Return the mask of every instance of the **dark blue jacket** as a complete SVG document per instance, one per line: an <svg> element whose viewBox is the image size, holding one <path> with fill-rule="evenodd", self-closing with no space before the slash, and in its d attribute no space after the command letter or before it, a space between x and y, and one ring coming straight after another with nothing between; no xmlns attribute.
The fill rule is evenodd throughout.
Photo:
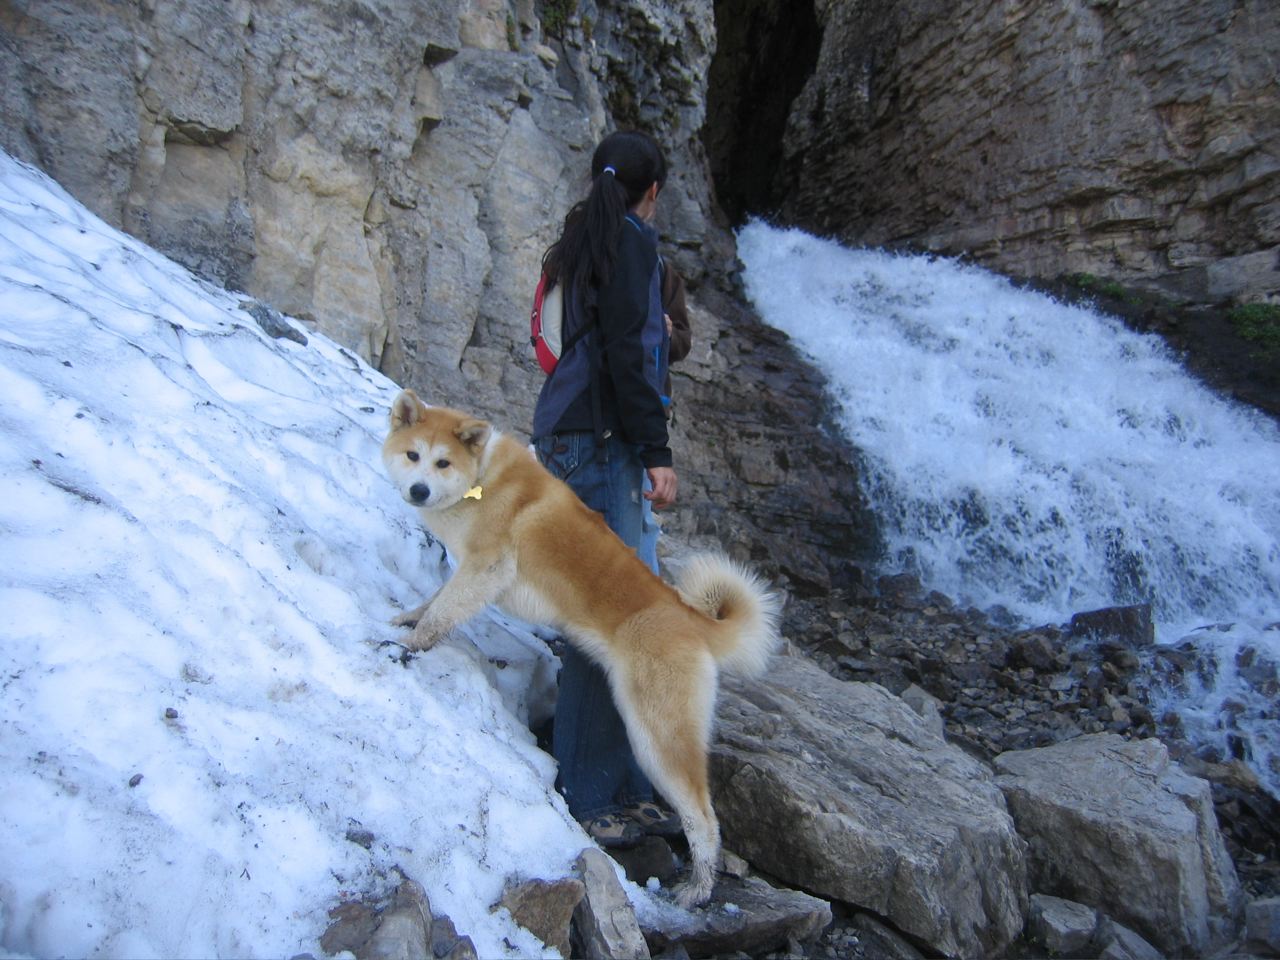
<svg viewBox="0 0 1280 960"><path fill-rule="evenodd" d="M672 465L663 392L666 380L669 346L661 299L661 271L655 230L630 214L623 223L609 283L598 289L598 322L562 356L544 384L534 411L533 436L535 440L557 432L608 430L639 447L641 460L647 468ZM566 321L563 337L566 344L589 318L585 317L576 290L566 290ZM600 422L596 422L591 386L592 353L596 358Z"/></svg>

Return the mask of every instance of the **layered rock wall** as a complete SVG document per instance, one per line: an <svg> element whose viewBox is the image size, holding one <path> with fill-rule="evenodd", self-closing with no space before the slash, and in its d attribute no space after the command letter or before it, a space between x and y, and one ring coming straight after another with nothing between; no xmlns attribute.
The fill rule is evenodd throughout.
<svg viewBox="0 0 1280 960"><path fill-rule="evenodd" d="M1145 284L1195 300L1254 299L1280 295L1280 87L1277 83L1280 22L1269 0L1149 0L1075 0L1047 5L1016 0L913 0L818 0L815 5L824 32L818 66L791 110L784 142L786 155L774 191L786 220L817 232L869 245L897 245L971 256L1009 274L1042 277L1084 272Z"/></svg>
<svg viewBox="0 0 1280 960"><path fill-rule="evenodd" d="M689 278L699 309L695 354L676 386L683 413L674 434L683 492L672 528L755 559L801 583L821 586L848 569L850 555L870 538L858 505L853 451L833 432L824 433L821 383L788 347L711 288L733 265L733 238L718 222L702 142L706 82L716 45L712 0L613 0L536 3L532 0L229 0L151 0L126 4L0 0L0 147L45 169L96 213L213 280L311 323L429 401L473 409L513 432L527 431L542 376L528 346L527 316L540 260L571 204L583 195L593 144L612 127L640 126L666 146L672 172L658 209L665 254ZM769 426L760 426L765 381L791 394L769 401ZM777 450L818 448L812 457Z"/></svg>

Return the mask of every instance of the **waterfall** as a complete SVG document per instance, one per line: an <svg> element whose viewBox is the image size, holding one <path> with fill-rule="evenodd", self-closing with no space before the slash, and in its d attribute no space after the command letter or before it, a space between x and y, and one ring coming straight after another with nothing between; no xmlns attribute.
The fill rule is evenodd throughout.
<svg viewBox="0 0 1280 960"><path fill-rule="evenodd" d="M1220 672L1174 705L1187 721L1226 734L1221 708L1228 697L1241 697L1238 665L1251 657L1274 665L1280 650L1280 428L1263 414L1219 397L1189 374L1159 337L1132 332L1117 319L1023 289L988 271L947 259L855 249L755 221L742 228L738 237L747 293L766 322L786 332L828 378L844 432L868 458L865 491L884 525L886 570L911 570L929 586L980 608L1003 607L1027 625L1064 622L1071 613L1110 605L1150 602L1162 645L1190 636L1220 664ZM1280 788L1280 737L1273 698L1230 719L1259 720L1245 741L1249 759L1274 791Z"/></svg>

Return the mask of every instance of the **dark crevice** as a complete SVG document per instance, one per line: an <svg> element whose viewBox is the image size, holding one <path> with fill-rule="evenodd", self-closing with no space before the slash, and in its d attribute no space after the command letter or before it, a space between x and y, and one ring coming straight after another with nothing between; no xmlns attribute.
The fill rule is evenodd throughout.
<svg viewBox="0 0 1280 960"><path fill-rule="evenodd" d="M777 194L776 176L783 154L783 138L792 103L814 70L823 38L811 0L715 0L717 47L708 78L707 115L703 135L717 200L733 226L741 225L750 215L767 215L777 208L782 198Z"/></svg>

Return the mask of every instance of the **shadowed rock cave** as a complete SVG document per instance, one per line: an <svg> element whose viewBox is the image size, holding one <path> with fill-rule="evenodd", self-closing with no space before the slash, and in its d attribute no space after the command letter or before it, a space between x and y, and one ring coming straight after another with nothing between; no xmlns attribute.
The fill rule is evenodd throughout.
<svg viewBox="0 0 1280 960"><path fill-rule="evenodd" d="M710 69L707 94L707 118L702 132L717 199L733 227L742 224L752 214L768 215L779 206L782 198L776 194L776 177L783 154L783 138L791 104L811 74L818 59L822 35L811 0L715 0L717 51Z"/></svg>

